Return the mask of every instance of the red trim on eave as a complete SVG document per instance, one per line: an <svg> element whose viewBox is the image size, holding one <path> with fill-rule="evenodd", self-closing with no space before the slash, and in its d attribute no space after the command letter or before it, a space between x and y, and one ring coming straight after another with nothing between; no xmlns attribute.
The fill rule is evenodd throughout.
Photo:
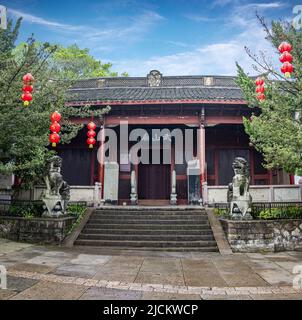
<svg viewBox="0 0 302 320"><path fill-rule="evenodd" d="M131 100L127 101L84 101L66 102L65 105L68 106L73 106L96 105L136 105L157 104L211 104L223 104L238 105L247 104L245 100L154 100L136 101Z"/></svg>

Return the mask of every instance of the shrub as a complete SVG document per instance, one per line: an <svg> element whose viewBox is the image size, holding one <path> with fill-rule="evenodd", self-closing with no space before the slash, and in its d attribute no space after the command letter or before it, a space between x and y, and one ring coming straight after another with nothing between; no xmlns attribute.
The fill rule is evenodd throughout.
<svg viewBox="0 0 302 320"><path fill-rule="evenodd" d="M67 209L67 213L71 215L79 216L83 214L85 212L86 208L86 207L80 204L74 203L72 203L68 205Z"/></svg>
<svg viewBox="0 0 302 320"><path fill-rule="evenodd" d="M31 218L36 217L41 217L43 210L42 206L44 206L39 202L36 203L34 202L30 203L13 203L10 207L8 213L11 216Z"/></svg>
<svg viewBox="0 0 302 320"><path fill-rule="evenodd" d="M302 207L300 206L289 206L284 208L284 207L277 208L265 209L259 212L256 218L261 219L267 220L274 219L297 219L302 218Z"/></svg>

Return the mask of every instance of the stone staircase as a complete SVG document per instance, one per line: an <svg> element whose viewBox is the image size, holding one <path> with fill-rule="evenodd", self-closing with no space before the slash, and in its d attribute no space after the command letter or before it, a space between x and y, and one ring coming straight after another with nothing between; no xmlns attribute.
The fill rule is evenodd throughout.
<svg viewBox="0 0 302 320"><path fill-rule="evenodd" d="M211 229L205 209L198 207L102 207L94 211L76 241L74 245L91 246L123 249L142 250L206 252L218 252L218 248Z"/></svg>

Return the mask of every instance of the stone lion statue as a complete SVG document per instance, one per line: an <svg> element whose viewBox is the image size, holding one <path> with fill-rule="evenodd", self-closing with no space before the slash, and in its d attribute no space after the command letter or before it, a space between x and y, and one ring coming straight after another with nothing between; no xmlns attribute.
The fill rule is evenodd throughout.
<svg viewBox="0 0 302 320"><path fill-rule="evenodd" d="M252 198L249 191L250 182L249 169L249 165L246 159L240 157L236 157L232 165L235 175L234 175L232 183L229 184L228 189L228 194L227 196L229 205L229 209L231 217L239 220L243 219L247 220L252 219L251 212L251 208Z"/></svg>
<svg viewBox="0 0 302 320"><path fill-rule="evenodd" d="M69 200L70 198L70 189L68 184L63 179L61 172L62 163L62 159L58 156L54 156L49 160L48 167L48 172L46 176L45 177L45 181L47 189L49 195L61 196L64 200Z"/></svg>
<svg viewBox="0 0 302 320"><path fill-rule="evenodd" d="M47 172L44 178L46 186L46 191L43 198L46 208L44 215L47 216L57 216L65 213L70 196L70 188L66 181L64 181L61 172L62 163L62 159L58 156L54 156L49 159L47 167Z"/></svg>

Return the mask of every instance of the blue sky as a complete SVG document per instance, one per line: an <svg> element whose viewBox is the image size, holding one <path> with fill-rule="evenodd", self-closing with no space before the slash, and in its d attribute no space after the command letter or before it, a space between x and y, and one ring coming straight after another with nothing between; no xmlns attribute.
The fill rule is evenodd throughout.
<svg viewBox="0 0 302 320"><path fill-rule="evenodd" d="M38 41L45 41L67 45L76 43L81 47L89 48L92 55L104 62L112 61L114 70L120 72L126 71L132 76L145 76L151 69L158 69L165 75L188 75L213 74L230 75L236 72L235 61L239 62L248 72L253 73L252 64L244 51L244 44L255 52L262 50L274 60L276 56L269 45L264 39L264 34L255 17L256 10L268 20L275 19L293 20L294 16L292 12L294 6L301 3L294 1L272 1L216 0L212 1L196 0L72 0L25 0L0 0L0 4L5 5L8 9L8 16L15 19L21 15L24 19L19 40L25 40L33 33Z"/></svg>

